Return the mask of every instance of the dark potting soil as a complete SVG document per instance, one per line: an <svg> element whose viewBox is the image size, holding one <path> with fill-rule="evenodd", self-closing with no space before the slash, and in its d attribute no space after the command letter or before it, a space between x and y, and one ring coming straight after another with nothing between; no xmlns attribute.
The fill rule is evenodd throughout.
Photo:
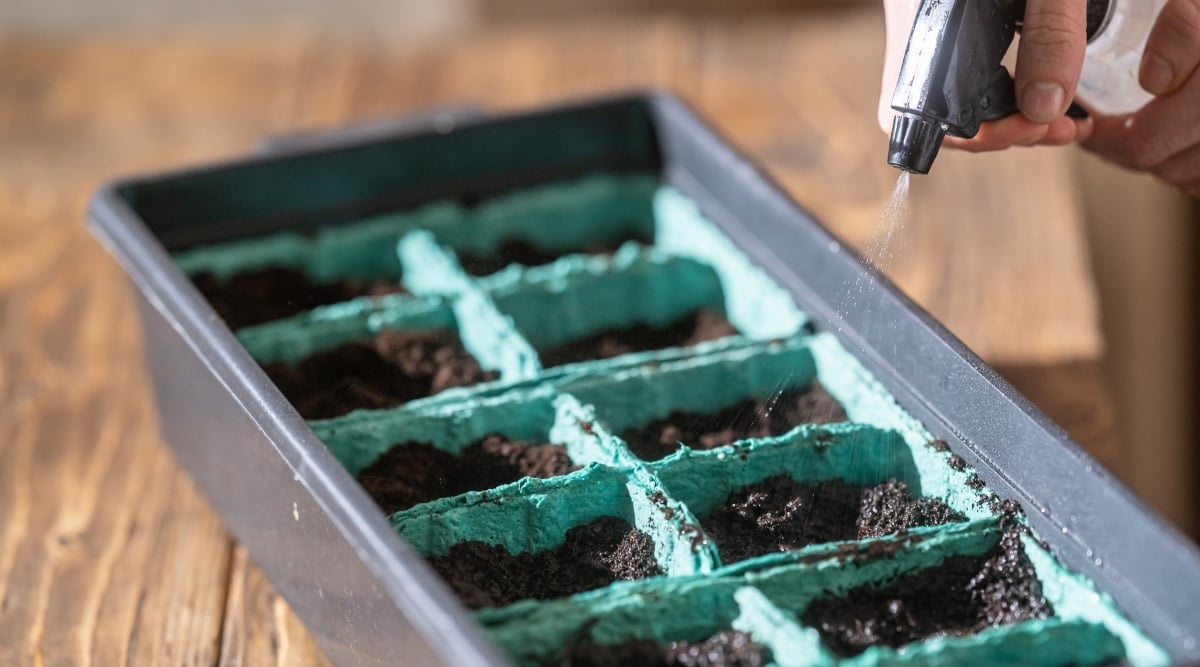
<svg viewBox="0 0 1200 667"><path fill-rule="evenodd" d="M369 341L349 343L311 355L295 366L277 362L264 365L266 372L305 419L331 418L359 409L377 409L390 407L438 393L448 388L466 386L497 379L497 372L483 370L478 363L464 348L455 332L442 329L426 331L385 330Z"/></svg>
<svg viewBox="0 0 1200 667"><path fill-rule="evenodd" d="M658 460L679 449L681 441L694 449L709 449L730 444L741 439L780 435L802 424L817 424L842 422L847 420L847 415L838 401L822 388L818 381L807 390L791 389L767 399L754 398L713 413L676 412L642 426L627 429L620 434L634 453L644 460Z"/></svg>
<svg viewBox="0 0 1200 667"><path fill-rule="evenodd" d="M869 584L852 589L843 597L821 598L810 603L802 615L802 620L819 631L825 643L840 656L852 657L875 645L898 647L937 635L969 635L990 627L1052 616L1054 611L1044 597L1033 567L1026 556L1017 530L1004 531L998 545L982 556L952 556L937 566L906 575L883 587Z"/></svg>
<svg viewBox="0 0 1200 667"><path fill-rule="evenodd" d="M769 648L755 642L750 634L734 630L724 630L700 642L680 642L662 643L651 640L638 640L617 644L598 644L590 641L574 644L558 659L547 664L556 667L762 667L772 661Z"/></svg>
<svg viewBox="0 0 1200 667"><path fill-rule="evenodd" d="M717 310L703 308L659 328L644 324L636 324L627 328L606 330L559 346L537 350L544 368L550 368L570 363L609 358L625 354L675 347L685 347L738 334L737 329Z"/></svg>
<svg viewBox="0 0 1200 667"><path fill-rule="evenodd" d="M561 546L543 552L511 554L504 547L477 541L462 542L452 546L447 555L428 559L433 568L443 577L468 607L475 609L503 606L524 599L553 599L603 587L619 580L634 580L663 574L654 556L654 546L650 537L619 518L602 517L590 523L569 529Z"/></svg>
<svg viewBox="0 0 1200 667"><path fill-rule="evenodd" d="M284 318L320 306L348 300L361 296L377 296L407 292L397 281L373 281L357 279L344 279L332 282L314 282L303 272L283 267L269 267L239 272L224 281L205 271L190 277L197 288L232 329Z"/></svg>
<svg viewBox="0 0 1200 667"><path fill-rule="evenodd" d="M491 434L470 444L458 455L435 448L428 443L408 442L394 446L358 474L358 481L388 515L422 503L471 491L482 491L526 477L550 478L580 469L570 459L564 446L558 444L512 441L501 435Z"/></svg>
<svg viewBox="0 0 1200 667"><path fill-rule="evenodd" d="M457 253L462 267L468 274L475 276L485 276L496 272L514 263L532 267L551 263L563 256L575 253L599 255L612 255L624 242L631 241L647 245L653 242L651 238L638 235L631 235L611 242L597 243L560 250L547 250L536 246L523 239L510 239L502 242L493 253L485 255L461 251Z"/></svg>
<svg viewBox="0 0 1200 667"><path fill-rule="evenodd" d="M812 484L798 482L785 475L777 475L732 492L724 505L716 509L700 523L715 542L723 563L728 564L767 554L797 549L812 544L877 537L917 527L964 521L965 517L936 499L914 498L904 483L894 480L873 486L862 486L835 479Z"/></svg>

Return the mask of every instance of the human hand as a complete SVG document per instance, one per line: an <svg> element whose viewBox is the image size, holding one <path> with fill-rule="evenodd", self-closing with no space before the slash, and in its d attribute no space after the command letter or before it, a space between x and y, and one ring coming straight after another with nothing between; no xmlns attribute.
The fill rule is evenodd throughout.
<svg viewBox="0 0 1200 667"><path fill-rule="evenodd" d="M1200 197L1200 44L1200 0L1167 0L1150 33L1139 71L1139 85L1156 97L1138 111L1127 115L1095 118L1094 133L1081 141L1086 149L1126 167L1152 173L1194 197Z"/></svg>
<svg viewBox="0 0 1200 667"><path fill-rule="evenodd" d="M1015 78L1018 104L1021 113L983 124L975 138L967 139L947 136L944 145L975 152L998 150L1017 145L1062 145L1089 139L1094 126L1091 119L1072 119L1064 115L1073 98L1082 67L1086 45L1086 0L1028 0L1018 50ZM879 125L888 133L895 113L890 104L919 0L884 0L887 39L879 111ZM1200 0L1177 0L1195 3Z"/></svg>

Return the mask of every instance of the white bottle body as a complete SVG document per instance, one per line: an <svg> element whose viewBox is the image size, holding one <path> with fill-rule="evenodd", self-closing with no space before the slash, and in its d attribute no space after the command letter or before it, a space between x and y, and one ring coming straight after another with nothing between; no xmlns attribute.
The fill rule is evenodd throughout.
<svg viewBox="0 0 1200 667"><path fill-rule="evenodd" d="M1149 33L1166 0L1110 0L1108 16L1104 25L1088 44L1085 61L1077 93L1080 100L1094 111L1107 115L1130 113L1139 109L1153 97L1139 85L1138 77L1142 56Z"/></svg>

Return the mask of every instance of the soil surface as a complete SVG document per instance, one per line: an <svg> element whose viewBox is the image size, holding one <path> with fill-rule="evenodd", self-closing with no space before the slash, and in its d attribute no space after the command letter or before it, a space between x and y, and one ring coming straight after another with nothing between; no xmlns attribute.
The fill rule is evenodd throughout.
<svg viewBox="0 0 1200 667"><path fill-rule="evenodd" d="M893 480L874 486L854 485L837 479L811 484L798 482L785 475L776 475L731 493L726 504L714 510L701 524L716 544L723 564L728 564L767 554L797 549L813 544L876 537L920 526L929 526L965 520L963 516L936 499L915 499L903 483Z"/></svg>
<svg viewBox="0 0 1200 667"><path fill-rule="evenodd" d="M619 644L597 644L589 641L575 644L558 660L547 664L557 667L762 667L772 661L768 648L755 642L749 634L733 630L724 630L701 642L675 642L663 644L650 640L636 640Z"/></svg>
<svg viewBox="0 0 1200 667"><path fill-rule="evenodd" d="M193 283L230 327L234 329L288 317L316 307L348 300L361 296L377 296L408 292L397 282L348 279L325 283L312 282L303 272L283 267L270 267L239 272L226 280L220 280L207 271L191 276Z"/></svg>
<svg viewBox="0 0 1200 667"><path fill-rule="evenodd" d="M457 253L462 268L469 274L475 276L485 276L496 272L514 263L532 267L551 263L563 256L577 253L599 255L611 255L628 240L647 245L653 242L651 238L631 235L611 242L589 244L581 247L558 250L547 250L536 246L523 239L510 239L501 243L494 253L487 255L481 255L463 251Z"/></svg>
<svg viewBox="0 0 1200 667"><path fill-rule="evenodd" d="M433 568L443 577L468 607L475 609L504 606L524 599L553 599L603 587L619 580L634 580L663 574L654 556L654 546L650 537L619 518L602 517L592 522L569 530L562 545L553 549L536 553L510 554L504 547L477 541L462 542L452 546L447 555L428 559Z"/></svg>
<svg viewBox="0 0 1200 667"><path fill-rule="evenodd" d="M359 409L378 409L390 407L438 393L448 388L466 386L497 379L497 372L483 370L478 363L464 348L454 332L443 329L426 331L385 330L369 341L349 343L309 356L294 367L280 362L263 365L266 372L305 419L331 418Z"/></svg>
<svg viewBox="0 0 1200 667"><path fill-rule="evenodd" d="M658 460L678 450L681 442L693 448L706 450L730 444L741 439L780 435L799 425L845 422L848 417L839 402L822 388L818 381L806 390L788 390L767 399L754 398L713 413L676 412L642 426L626 429L621 435L635 454L644 460Z"/></svg>
<svg viewBox="0 0 1200 667"><path fill-rule="evenodd" d="M570 363L609 358L625 354L677 347L685 347L738 334L737 329L717 310L702 308L658 329L645 324L638 324L621 329L605 330L585 338L554 347L537 350L544 368L550 368Z"/></svg>
<svg viewBox="0 0 1200 667"><path fill-rule="evenodd" d="M389 515L421 503L470 491L483 491L526 477L550 478L580 469L570 459L564 446L558 444L512 441L501 435L491 434L470 444L458 456L421 442L407 442L392 447L358 475L359 482L380 507Z"/></svg>
<svg viewBox="0 0 1200 667"><path fill-rule="evenodd" d="M858 530L857 539L875 538L904 531L914 527L933 526L966 521L966 517L935 498L914 498L905 484L893 479L882 484L866 488L862 491L859 517L857 523Z"/></svg>
<svg viewBox="0 0 1200 667"><path fill-rule="evenodd" d="M844 597L819 599L809 604L801 619L819 631L825 643L840 656L854 657L873 645L897 647L938 635L969 635L990 627L1052 616L1054 611L1044 597L1033 567L1024 552L1019 535L1014 529L1004 533L998 545L982 556L953 556L937 566L904 576L884 588L867 584L853 589Z"/></svg>

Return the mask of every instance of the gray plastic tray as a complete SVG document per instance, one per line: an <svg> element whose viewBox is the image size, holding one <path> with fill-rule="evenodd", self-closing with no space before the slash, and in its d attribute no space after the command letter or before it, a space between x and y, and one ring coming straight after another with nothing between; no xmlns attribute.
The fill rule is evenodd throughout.
<svg viewBox="0 0 1200 667"><path fill-rule="evenodd" d="M1170 528L930 316L863 265L857 257L674 97L643 94L496 118L462 111L269 143L261 154L217 165L120 181L99 190L88 212L93 231L125 268L135 286L165 439L221 515L336 664L489 665L505 661L477 624L413 549L408 546L175 265L169 253L255 234L312 228L449 197L477 200L506 190L593 173L652 172L685 195L791 294L819 330L833 332L904 408L972 466L995 494L1020 502L1034 531L1067 566L1091 579L1177 661L1200 659L1200 555L1194 545ZM855 280L866 285L857 307L839 313L838 300Z"/></svg>

